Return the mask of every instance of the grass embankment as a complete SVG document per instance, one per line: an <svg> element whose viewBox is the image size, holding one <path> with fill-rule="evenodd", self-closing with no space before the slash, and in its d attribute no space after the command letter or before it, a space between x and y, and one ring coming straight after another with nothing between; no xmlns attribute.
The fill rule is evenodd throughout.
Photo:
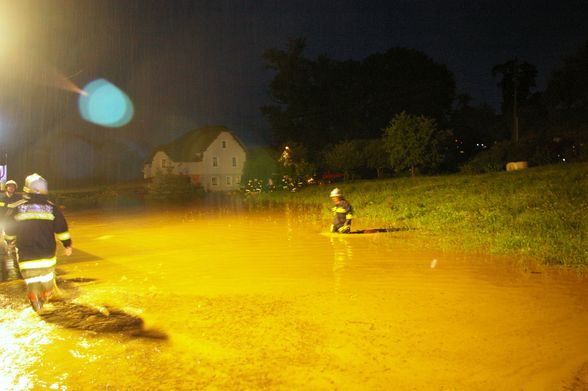
<svg viewBox="0 0 588 391"><path fill-rule="evenodd" d="M353 228L410 227L426 234L432 234L443 247L506 254L526 256L546 263L580 267L588 266L588 163L531 168L527 170L479 175L460 175L363 181L337 184L355 208L356 218ZM316 205L328 203L328 194L332 185L306 188L297 193L283 193L259 194L259 199L277 202Z"/></svg>

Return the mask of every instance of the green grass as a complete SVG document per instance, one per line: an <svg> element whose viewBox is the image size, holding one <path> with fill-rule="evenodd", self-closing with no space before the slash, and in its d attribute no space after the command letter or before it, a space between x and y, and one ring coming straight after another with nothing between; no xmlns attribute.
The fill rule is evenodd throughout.
<svg viewBox="0 0 588 391"><path fill-rule="evenodd" d="M337 183L355 209L356 219L353 227L376 228L410 227L427 236L433 236L443 247L530 257L545 263L581 267L588 266L588 163L536 167L520 171L475 175L463 175L405 178ZM329 204L328 193L334 185L309 187L295 193L264 193L255 197L256 202L283 203L307 205L310 213L319 213L321 218L329 219L325 206Z"/></svg>

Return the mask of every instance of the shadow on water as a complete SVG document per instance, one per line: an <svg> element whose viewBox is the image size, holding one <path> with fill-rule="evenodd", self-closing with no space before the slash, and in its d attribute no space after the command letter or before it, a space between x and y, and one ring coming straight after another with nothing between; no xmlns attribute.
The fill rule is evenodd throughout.
<svg viewBox="0 0 588 391"><path fill-rule="evenodd" d="M91 331L99 333L122 333L134 337L140 337L158 339L167 339L167 335L161 331L144 329L144 320L137 316L127 313L122 310L109 306L98 307L80 304L69 301L58 301L46 306L40 313L41 318L47 322L55 324L65 328Z"/></svg>
<svg viewBox="0 0 588 391"><path fill-rule="evenodd" d="M59 277L56 281L60 291L65 293L64 298L60 300L50 302L39 314L46 322L55 324L65 328L91 331L99 333L122 333L129 336L159 339L167 339L167 335L161 331L145 329L143 319L111 306L96 306L77 303L73 300L79 295L80 285L96 282L96 279L79 277L75 278L67 278ZM57 274L63 274L58 269Z"/></svg>
<svg viewBox="0 0 588 391"><path fill-rule="evenodd" d="M414 230L414 228L406 227L398 227L394 228L383 228L365 229L348 232L348 234L368 234L379 233L394 232L398 232Z"/></svg>
<svg viewBox="0 0 588 391"><path fill-rule="evenodd" d="M45 321L64 328L88 331L99 333L120 333L132 337L159 339L167 339L167 335L159 330L145 329L143 318L127 313L120 309L108 305L98 306L76 303L75 299L79 296L81 284L93 283L97 279L87 278L70 278L56 277L59 296L44 306L38 315ZM27 307L26 299L26 286L21 280L13 280L0 283L0 307L17 309ZM65 274L58 268L55 273L59 276Z"/></svg>

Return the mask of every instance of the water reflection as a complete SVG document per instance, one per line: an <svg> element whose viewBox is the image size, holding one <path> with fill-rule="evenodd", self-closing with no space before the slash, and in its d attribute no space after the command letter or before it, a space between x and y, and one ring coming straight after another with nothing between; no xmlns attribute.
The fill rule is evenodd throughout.
<svg viewBox="0 0 588 391"><path fill-rule="evenodd" d="M555 279L546 272L539 275L516 271L488 257L471 257L423 248L408 231L339 235L325 233L328 222L292 207L273 212L266 209L242 210L238 207L223 209L188 208L140 214L70 214L71 226L79 256L59 264L59 284L70 296L66 304L54 303L53 311L39 318L26 304L21 281L0 283L0 357L3 370L0 389L124 390L143 389L453 389L456 384L462 389L550 389L549 385L567 385L588 358L588 312L586 280ZM431 259L439 259L439 265L431 270Z"/></svg>
<svg viewBox="0 0 588 391"><path fill-rule="evenodd" d="M329 240L333 249L333 264L332 269L334 281L334 291L335 295L339 295L341 293L342 285L342 278L347 264L353 257L353 249L348 241L346 236L342 234L329 234Z"/></svg>
<svg viewBox="0 0 588 391"><path fill-rule="evenodd" d="M43 347L54 342L54 337L52 333L55 327L42 321L28 304L17 305L5 296L0 293L0 299L3 305L0 312L2 327L0 327L0 368L0 390L29 390L34 388L35 382L35 373L27 369L33 367L40 359L39 355Z"/></svg>

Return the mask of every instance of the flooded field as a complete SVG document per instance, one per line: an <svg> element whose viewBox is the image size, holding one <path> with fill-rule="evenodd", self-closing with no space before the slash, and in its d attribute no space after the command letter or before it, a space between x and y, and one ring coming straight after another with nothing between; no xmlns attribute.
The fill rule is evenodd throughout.
<svg viewBox="0 0 588 391"><path fill-rule="evenodd" d="M103 213L67 213L75 248L72 257L58 257L59 284L67 298L41 319L26 305L21 281L0 282L0 390L258 390L384 390L588 390L588 279L551 269L518 265L505 259L444 252L420 245L412 231L340 236L323 233L330 222L310 221L294 211L273 212L200 211L196 208L191 211Z"/></svg>

